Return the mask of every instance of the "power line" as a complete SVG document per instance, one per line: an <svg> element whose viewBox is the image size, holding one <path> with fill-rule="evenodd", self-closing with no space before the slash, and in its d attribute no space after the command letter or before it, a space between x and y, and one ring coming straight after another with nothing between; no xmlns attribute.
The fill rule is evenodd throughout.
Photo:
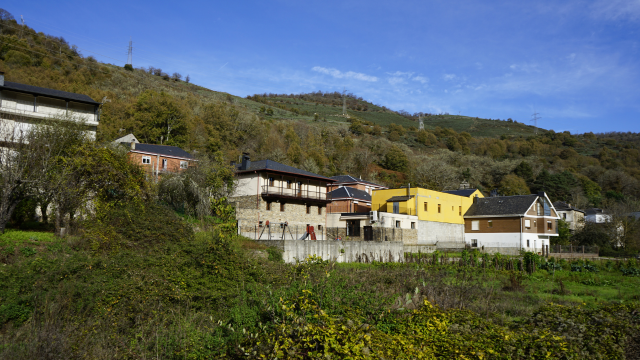
<svg viewBox="0 0 640 360"><path fill-rule="evenodd" d="M538 132L538 120L542 118L538 116L540 114L536 112L534 108L534 112L532 115L532 120L529 121L534 122L534 133L537 134Z"/></svg>
<svg viewBox="0 0 640 360"><path fill-rule="evenodd" d="M128 55L127 64L132 65L132 41L130 36L130 38L128 50Z"/></svg>

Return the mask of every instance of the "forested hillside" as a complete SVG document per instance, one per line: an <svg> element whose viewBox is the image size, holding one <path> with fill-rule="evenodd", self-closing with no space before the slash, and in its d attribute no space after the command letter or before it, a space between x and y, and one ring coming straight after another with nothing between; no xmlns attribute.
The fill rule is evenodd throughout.
<svg viewBox="0 0 640 360"><path fill-rule="evenodd" d="M536 135L533 127L510 120L491 120L465 116L394 111L371 103L351 94L347 96L347 116L342 116L342 94L318 92L292 95L264 93L243 98L207 89L188 82L177 71L171 75L158 68L127 68L102 63L82 54L62 38L37 32L30 28L20 26L7 14L1 22L0 69L6 73L6 80L86 94L103 103L98 134L98 141L108 141L132 132L143 142L176 145L200 155L222 151L227 160L235 160L241 152L249 152L254 159L268 158L326 175L348 173L392 186L399 186L406 183L438 189L455 188L464 178L485 192L497 188L503 195L518 194L541 190L549 192L553 200L562 199L581 207L602 205L603 201L626 201L640 197L640 143L638 134L591 134L574 135L539 129ZM418 116L423 116L426 130L418 131Z"/></svg>

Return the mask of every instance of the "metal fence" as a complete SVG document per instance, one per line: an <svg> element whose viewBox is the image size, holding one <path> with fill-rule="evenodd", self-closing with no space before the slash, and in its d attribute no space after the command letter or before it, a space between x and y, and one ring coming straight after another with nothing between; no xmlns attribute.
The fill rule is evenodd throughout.
<svg viewBox="0 0 640 360"><path fill-rule="evenodd" d="M370 226L361 227L351 226L343 227L314 227L315 240L325 241L404 241L407 236L415 235L416 229L383 228L379 227L374 228ZM269 227L256 225L252 227L240 227L239 234L254 240L312 240L312 234L307 233L307 226L303 225L290 225L284 223L280 224L270 224Z"/></svg>

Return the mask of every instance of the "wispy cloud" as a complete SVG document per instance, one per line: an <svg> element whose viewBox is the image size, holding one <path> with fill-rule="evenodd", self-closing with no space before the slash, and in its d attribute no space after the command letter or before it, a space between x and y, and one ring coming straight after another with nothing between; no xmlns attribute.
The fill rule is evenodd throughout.
<svg viewBox="0 0 640 360"><path fill-rule="evenodd" d="M457 79L457 76L454 74L444 74L443 77L443 79L447 81L451 81Z"/></svg>
<svg viewBox="0 0 640 360"><path fill-rule="evenodd" d="M388 80L389 84L394 85L394 86L406 83L406 82L405 78L401 77L393 76L395 77L390 77Z"/></svg>
<svg viewBox="0 0 640 360"><path fill-rule="evenodd" d="M423 84L425 84L430 80L426 77L422 76L416 76L411 79L411 80L419 82Z"/></svg>
<svg viewBox="0 0 640 360"><path fill-rule="evenodd" d="M640 20L640 0L600 0L591 6L592 16L599 18L603 18L607 20L617 20L621 19Z"/></svg>
<svg viewBox="0 0 640 360"><path fill-rule="evenodd" d="M351 79L363 81L374 82L378 81L377 77L361 73L353 72L354 71L342 72L334 68L328 68L316 66L312 68L312 72L313 71L332 76L332 77L342 79Z"/></svg>

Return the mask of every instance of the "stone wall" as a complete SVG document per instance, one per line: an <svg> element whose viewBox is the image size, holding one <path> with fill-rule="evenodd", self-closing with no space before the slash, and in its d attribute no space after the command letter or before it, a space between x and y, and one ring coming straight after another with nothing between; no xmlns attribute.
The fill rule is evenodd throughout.
<svg viewBox="0 0 640 360"><path fill-rule="evenodd" d="M404 261L404 245L400 242L347 241L322 241L288 240L258 240L257 242L263 245L271 247L276 247L283 251L283 258L286 263L294 263L298 260L303 260L312 255L318 256L325 260L334 261L343 263L352 262L362 262L369 263L373 261L388 262L395 262Z"/></svg>
<svg viewBox="0 0 640 360"><path fill-rule="evenodd" d="M457 243L461 243L464 248L465 234L465 229L463 224L458 224L430 221L422 221L418 221L418 244L433 244L441 242Z"/></svg>
<svg viewBox="0 0 640 360"><path fill-rule="evenodd" d="M267 202L260 196L254 195L229 198L229 203L235 206L236 214L236 219L238 222L238 233L253 239L256 233L260 233L262 230L261 223L266 226L266 221L270 221L272 238L281 238L283 229L285 233L285 238L299 238L305 232L307 224L313 226L317 237L320 238L326 223L326 207L322 206L322 214L318 214L318 205L312 204L308 215L306 203L299 202L285 202L285 211L280 211L280 203L272 202L270 210L267 210ZM279 224L288 223L288 229L284 229ZM269 233L268 229L264 232L263 237Z"/></svg>

